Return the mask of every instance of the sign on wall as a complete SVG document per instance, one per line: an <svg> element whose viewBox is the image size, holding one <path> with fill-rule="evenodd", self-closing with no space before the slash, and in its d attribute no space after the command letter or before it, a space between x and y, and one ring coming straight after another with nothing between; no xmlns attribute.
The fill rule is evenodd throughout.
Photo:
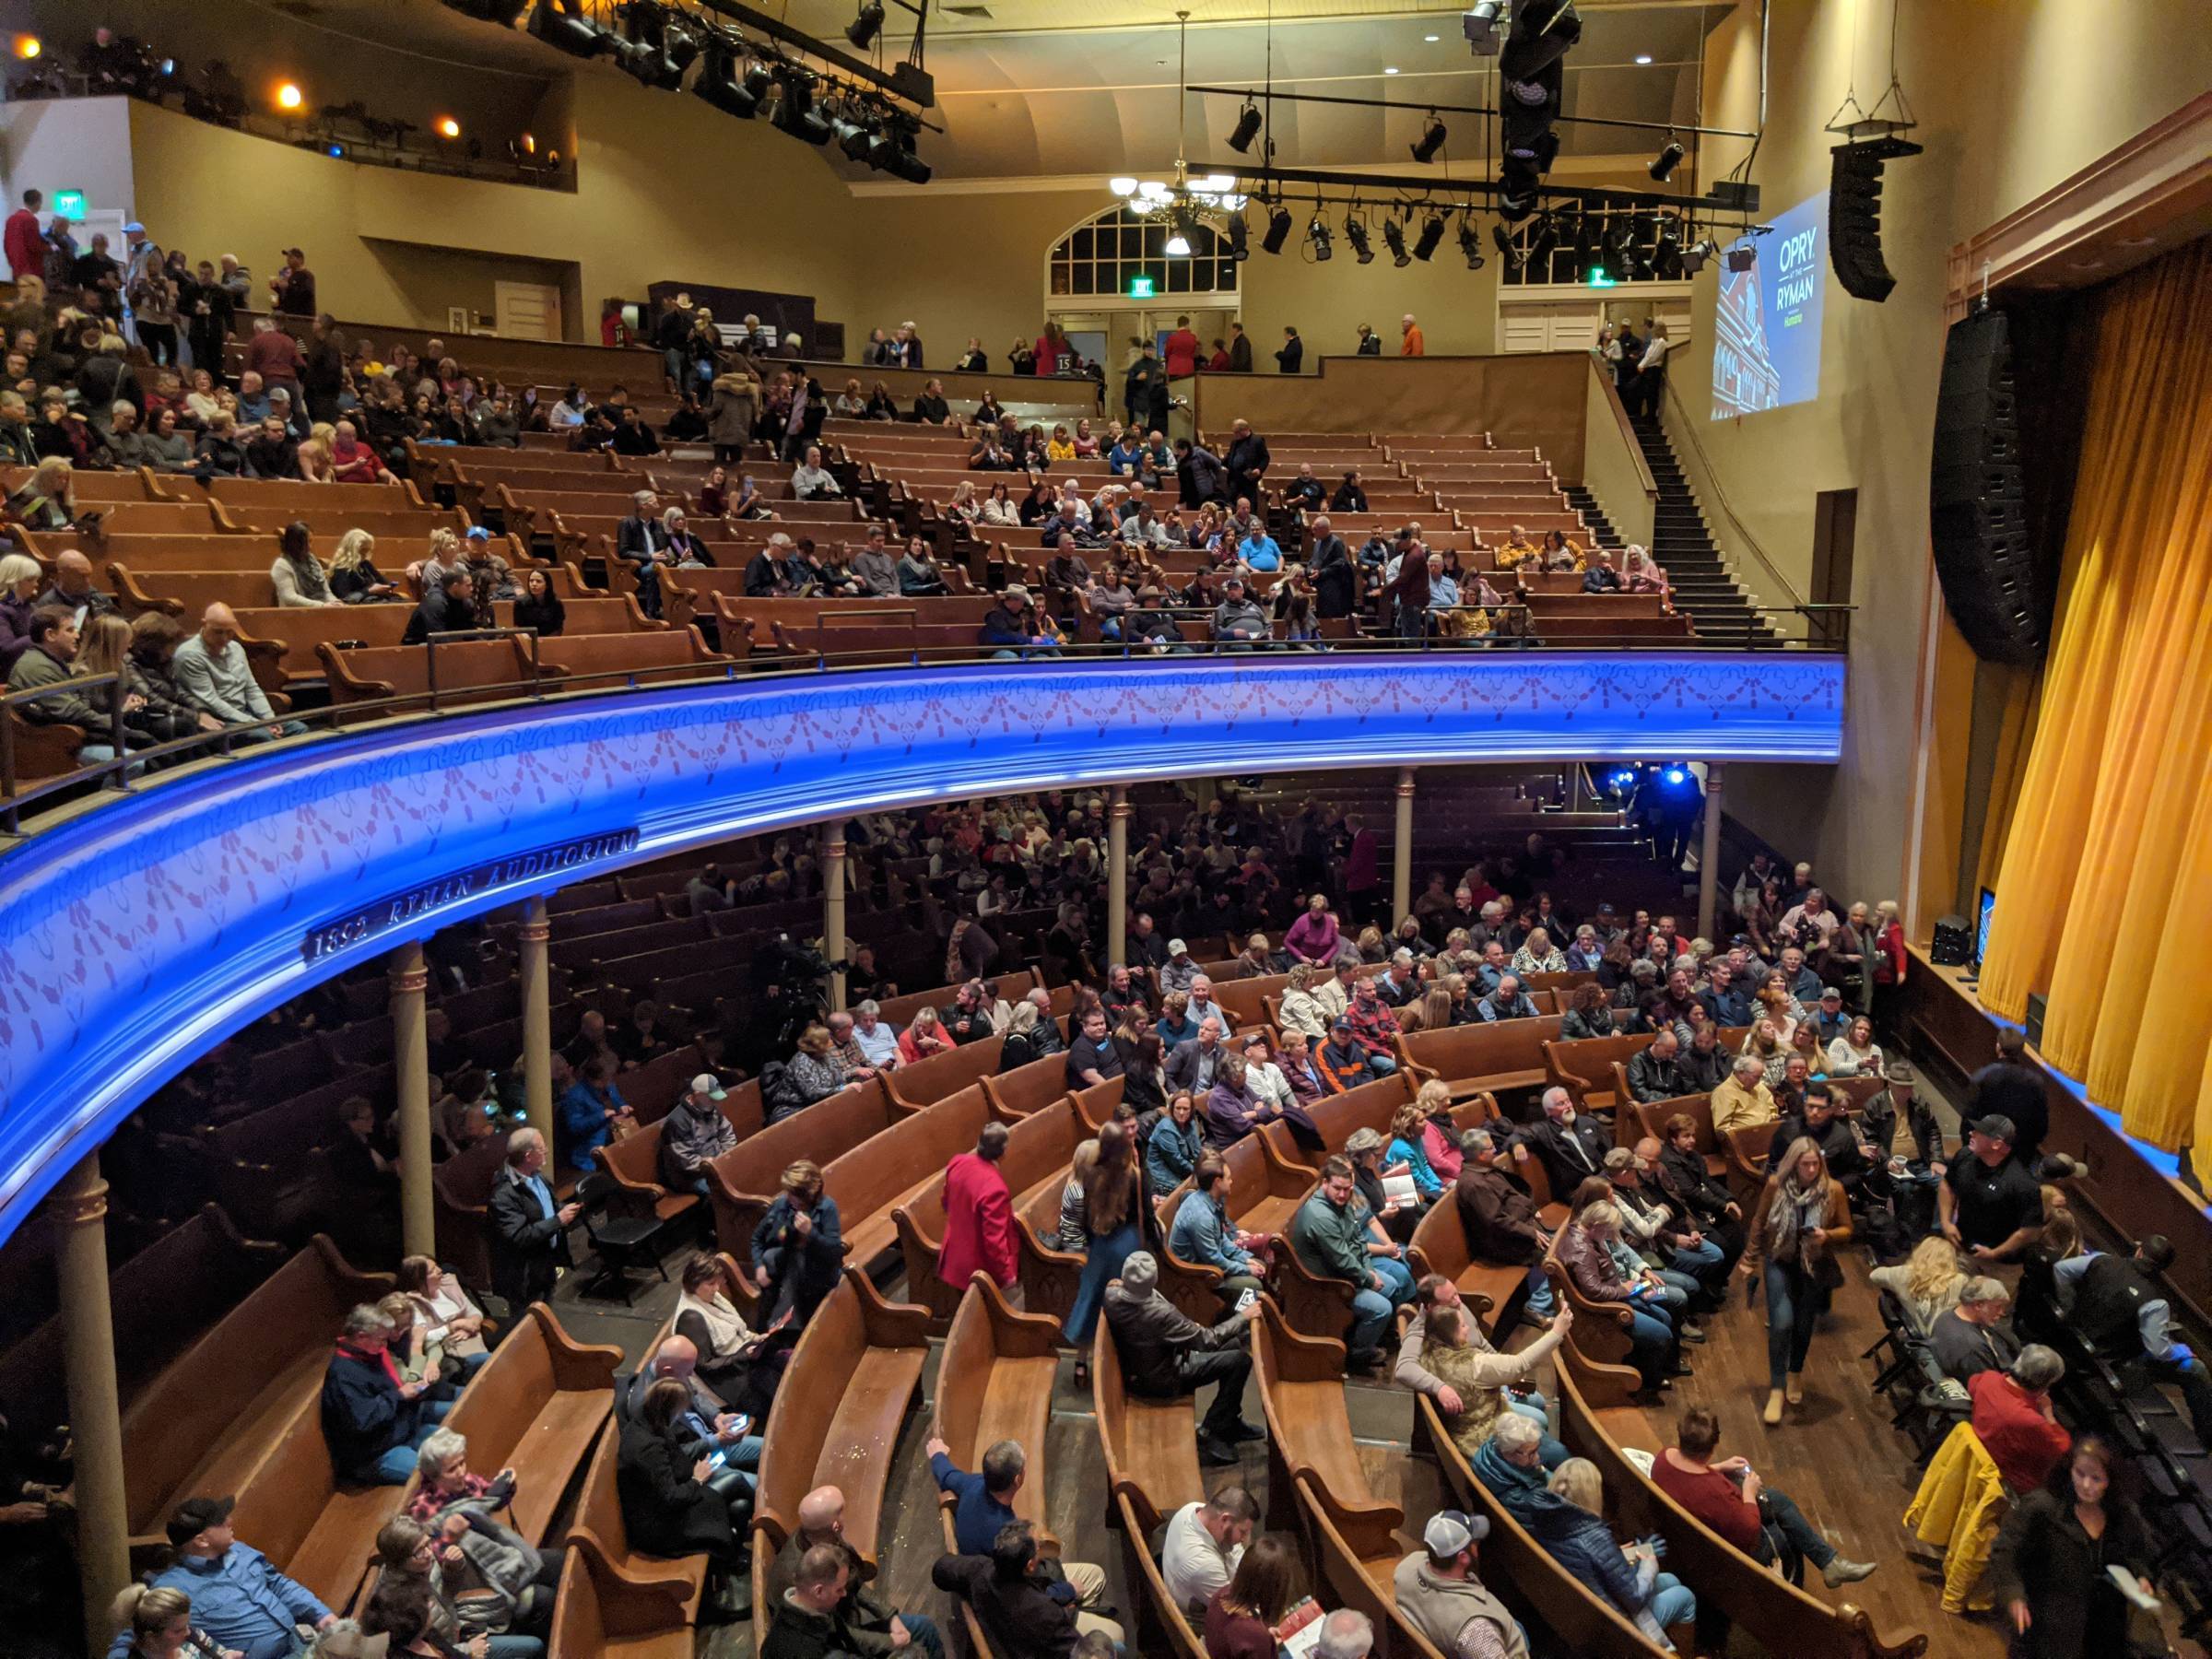
<svg viewBox="0 0 2212 1659"><path fill-rule="evenodd" d="M1758 240L1758 259L1748 271L1722 270L1716 304L1711 418L1729 418L1808 400L1818 395L1822 312L1826 282L1827 192L1821 192L1773 220L1771 234Z"/></svg>

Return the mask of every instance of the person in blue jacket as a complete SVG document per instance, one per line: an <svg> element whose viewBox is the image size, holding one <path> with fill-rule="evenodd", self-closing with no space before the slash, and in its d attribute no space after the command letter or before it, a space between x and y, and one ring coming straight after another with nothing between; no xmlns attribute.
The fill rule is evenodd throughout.
<svg viewBox="0 0 2212 1659"><path fill-rule="evenodd" d="M430 1376L406 1382L385 1351L394 1324L377 1305L362 1304L350 1311L326 1371L320 1399L321 1423L337 1480L353 1486L404 1485L418 1467L417 1452L450 1409L453 1391Z"/></svg>
<svg viewBox="0 0 2212 1659"><path fill-rule="evenodd" d="M1204 1148L1203 1132L1197 1119L1194 1097L1188 1091L1177 1091L1159 1117L1147 1142L1145 1161L1147 1193L1154 1199L1164 1198L1193 1175Z"/></svg>
<svg viewBox="0 0 2212 1659"><path fill-rule="evenodd" d="M612 1081L613 1063L602 1054L586 1061L579 1077L559 1102L560 1127L568 1147L568 1160L573 1169L588 1171L594 1168L594 1150L614 1139L617 1122L630 1119L630 1110Z"/></svg>
<svg viewBox="0 0 2212 1659"><path fill-rule="evenodd" d="M812 1160L799 1159L783 1171L781 1191L753 1231L751 1252L763 1329L788 1309L792 1330L802 1329L818 1305L836 1285L842 1268L843 1252L839 1207L824 1192L822 1171Z"/></svg>

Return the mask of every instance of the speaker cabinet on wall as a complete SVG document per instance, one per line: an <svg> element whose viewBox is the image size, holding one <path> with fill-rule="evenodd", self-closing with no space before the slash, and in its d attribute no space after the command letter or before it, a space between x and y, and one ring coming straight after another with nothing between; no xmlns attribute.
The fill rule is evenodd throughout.
<svg viewBox="0 0 2212 1659"><path fill-rule="evenodd" d="M1987 661L2028 665L2040 661L2047 645L2048 608L2038 583L2027 519L2007 321L2003 312L1983 308L1951 325L1947 340L1934 437L1930 493L1931 535L1939 581L1951 618L1976 655Z"/></svg>
<svg viewBox="0 0 2212 1659"><path fill-rule="evenodd" d="M1891 136L1850 142L1831 148L1831 184L1830 199L1830 251L1831 265L1841 286L1854 298L1878 302L1885 300L1896 284L1887 267L1881 245L1880 209L1884 169L1888 161L1923 153L1920 146Z"/></svg>

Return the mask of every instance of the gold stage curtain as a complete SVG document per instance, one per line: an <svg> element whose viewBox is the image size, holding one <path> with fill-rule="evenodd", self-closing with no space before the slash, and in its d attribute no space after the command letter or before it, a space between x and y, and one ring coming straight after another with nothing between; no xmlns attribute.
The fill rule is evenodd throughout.
<svg viewBox="0 0 2212 1659"><path fill-rule="evenodd" d="M2191 965L2212 911L2212 242L2201 241L2117 280L2099 296L2089 397L2062 573L2056 629L1994 885L2000 898L1981 985L1986 1005L2018 1020L2031 991L2049 995L2041 1050L2054 1065L2086 1082L2091 1100L2120 1108L2126 1131L2171 1149L2194 1140L2212 1167L2212 982Z"/></svg>

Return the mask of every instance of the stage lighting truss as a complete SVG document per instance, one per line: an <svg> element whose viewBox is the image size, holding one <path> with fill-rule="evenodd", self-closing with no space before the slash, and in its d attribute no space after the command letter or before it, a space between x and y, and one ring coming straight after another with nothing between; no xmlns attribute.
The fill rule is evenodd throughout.
<svg viewBox="0 0 2212 1659"><path fill-rule="evenodd" d="M1516 224L1500 221L1492 228L1492 241L1502 258L1505 282L1513 286L1577 285L1590 280L1594 270L1611 284L1684 280L1697 276L1720 250L1719 231L1700 227L1684 216L1641 207L1594 205L1584 209L1562 203Z"/></svg>

